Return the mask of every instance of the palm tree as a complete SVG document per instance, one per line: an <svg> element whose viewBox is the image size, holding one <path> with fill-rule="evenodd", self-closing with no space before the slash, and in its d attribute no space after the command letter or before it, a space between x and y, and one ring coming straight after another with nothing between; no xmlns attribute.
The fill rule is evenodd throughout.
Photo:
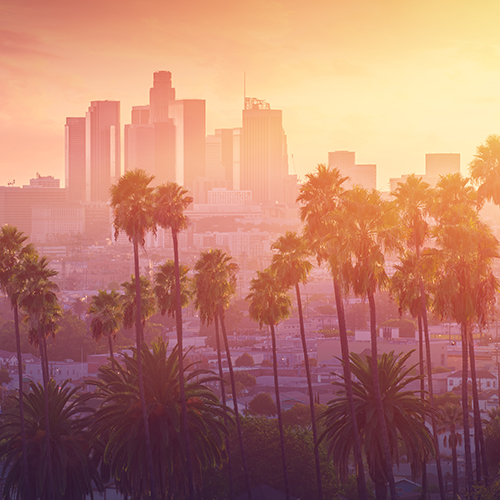
<svg viewBox="0 0 500 500"><path fill-rule="evenodd" d="M435 229L436 240L439 251L440 274L442 278L438 284L434 301L436 309L440 316L452 318L461 325L463 368L462 399L465 454L468 492L472 492L472 463L470 445L468 399L468 359L470 355L475 415L475 427L479 435L479 441L476 447L476 469L480 470L482 460L486 479L488 479L485 457L480 448L484 449L478 403L475 369L475 359L472 332L472 325L475 321L480 323L486 318L494 299L494 293L499 284L491 271L492 260L498 257L498 242L491 233L490 228L480 221L476 209L476 193L468 184L468 180L456 174L441 179L437 187L436 207L433 214L438 224Z"/></svg>
<svg viewBox="0 0 500 500"><path fill-rule="evenodd" d="M433 440L424 423L423 415L429 415L432 411L428 403L415 395L407 386L421 376L410 376L414 366L406 368L405 364L412 353L394 355L383 353L378 361L380 376L380 389L383 395L383 418L389 433L390 457L399 464L399 443L403 442L415 476L419 472L424 458L433 452ZM383 451L384 445L379 414L376 408L377 404L371 357L364 359L359 355L351 353L351 369L356 378L353 385L356 413L370 476L374 482L377 500L385 500L387 496L387 473ZM329 452L341 476L347 477L349 458L353 445L353 425L349 415L348 402L343 391L338 398L329 402L328 407L320 417L325 429L319 441L326 440ZM342 382L334 383L345 391L346 387L345 378Z"/></svg>
<svg viewBox="0 0 500 500"><path fill-rule="evenodd" d="M144 425L141 416L136 382L138 374L137 352L134 348L132 356L124 355L123 366L114 361L114 366L102 366L99 370L96 396L103 401L95 415L92 426L94 447L101 450L103 460L110 468L111 474L116 477L119 492L132 498L147 498L148 492L144 479L147 472L144 468L146 450L142 438ZM190 488L188 475L185 467L186 461L183 434L179 431L182 425L177 346L167 355L167 344L161 341L152 344L152 352L143 345L144 377L153 447L154 463L160 499L184 498ZM208 467L220 467L225 457L224 442L230 420L227 415L227 410L208 387L217 378L210 372L196 369L190 364L184 382L187 401L188 423L195 483L199 488L201 484L202 470Z"/></svg>
<svg viewBox="0 0 500 500"><path fill-rule="evenodd" d="M19 435L22 423L18 407L20 402L18 397L13 396L11 405L6 405L0 427L0 456L3 462L3 472L5 479L3 498L58 500L82 500L92 494L92 483L102 492L102 482L89 452L88 441L89 435L88 426L95 409L88 405L91 394L77 395L78 388L70 389L67 380L60 385L52 379L48 385L48 399L42 385L31 382L30 391L25 397L26 401L25 423L28 442L28 459L31 472L29 482L22 471ZM47 447L46 440L39 437L45 434L50 435L50 446L52 450L54 477L54 486L50 486L51 481L45 460ZM44 413L45 399L49 400L50 434L47 428L47 420L39 417Z"/></svg>
<svg viewBox="0 0 500 500"><path fill-rule="evenodd" d="M176 323L179 365L180 392L182 412L182 431L184 434L186 450L190 449L190 437L187 429L188 421L186 402L183 383L184 375L182 320L182 305L178 237L179 232L187 228L189 224L188 219L184 212L189 205L193 202L193 198L187 195L187 190L172 181L157 187L155 197L155 203L154 220L161 227L165 229L170 228L172 236L174 255L175 287L176 303ZM185 455L187 460L187 471L189 483L189 496L190 500L194 500L193 468L191 461L191 454L187 450Z"/></svg>
<svg viewBox="0 0 500 500"><path fill-rule="evenodd" d="M374 296L376 289L384 286L388 280L384 267L384 255L383 250L392 250L396 248L399 240L397 229L397 217L392 205L382 200L379 192L375 190L369 191L359 186L355 186L347 192L344 201L345 216L342 220L345 238L343 244L350 254L350 259L345 268L346 279L351 285L356 296L364 297L368 299L370 313L371 355L376 407L382 436L383 453L386 477L389 484L391 499L395 500L397 496L392 468L388 431L383 416L383 407L379 381L377 360L378 358L376 313Z"/></svg>
<svg viewBox="0 0 500 500"><path fill-rule="evenodd" d="M453 500L458 499L458 471L457 446L462 444L463 441L462 436L458 431L462 424L463 420L463 415L461 407L457 404L447 403L442 408L441 406L439 416L440 424L439 433L450 433L448 439L445 438L445 447L446 445L446 440L449 447L452 451L453 475Z"/></svg>
<svg viewBox="0 0 500 500"><path fill-rule="evenodd" d="M306 175L307 181L301 188L297 201L301 204L300 213L301 220L306 223L304 228L305 238L316 254L319 263L327 261L332 273L337 311L344 375L347 385L347 395L349 403L349 409L354 428L354 454L357 472L357 481L358 495L361 500L366 500L367 496L360 438L357 427L350 373L349 350L342 292L346 287L343 280L342 270L348 257L338 251L342 246L337 243L342 240L342 227L339 223L342 217L344 191L342 184L348 179L341 176L338 169L329 169L325 165L319 164L315 173Z"/></svg>
<svg viewBox="0 0 500 500"><path fill-rule="evenodd" d="M90 326L93 338L98 342L103 335L108 338L110 358L114 360L113 351L113 342L123 320L123 316L121 300L121 295L113 289L110 293L104 290L99 290L97 295L92 296L92 300L87 312L93 316Z"/></svg>
<svg viewBox="0 0 500 500"><path fill-rule="evenodd" d="M302 306L299 283L307 283L307 277L313 265L306 259L310 255L305 240L299 237L296 233L288 231L285 235L281 237L272 245L272 249L277 250L272 259L271 268L275 273L280 283L287 288L295 288L299 316L300 334L302 343L308 388L313 437L315 444L318 439L314 406L314 398L310 368L309 357L306 341ZM318 495L319 500L323 499L321 476L319 450L316 446L314 451L315 455Z"/></svg>
<svg viewBox="0 0 500 500"><path fill-rule="evenodd" d="M23 265L23 261L25 256L34 251L32 245L22 246L27 237L14 226L4 225L1 230L0 235L0 289L6 294L10 301L14 314L14 320L16 343L18 373L19 393L19 405L21 428L21 434L23 461L23 470L26 480L26 485L30 482L27 454L26 432L24 418L23 366L19 325L18 299L24 285L21 281L19 276L19 272Z"/></svg>
<svg viewBox="0 0 500 500"><path fill-rule="evenodd" d="M236 385L229 345L225 324L224 312L229 305L230 299L236 294L236 274L239 267L233 262L231 257L219 249L212 249L201 253L195 267L194 283L195 307L199 310L202 323L209 325L213 321L215 325L216 341L222 398L225 405L225 393L219 334L219 324L221 325L230 377L232 397L236 418L236 422L243 467L244 471L247 491L251 493L251 486L243 440L237 397ZM233 490L231 465L229 469L230 479L230 489ZM234 496L231 490L231 497Z"/></svg>
<svg viewBox="0 0 500 500"><path fill-rule="evenodd" d="M488 136L484 144L478 146L475 156L469 166L469 170L473 181L479 184L478 195L480 198L493 201L497 206L500 205L500 136L492 134Z"/></svg>
<svg viewBox="0 0 500 500"><path fill-rule="evenodd" d="M156 297L158 308L161 314L171 317L175 317L176 307L175 278L175 265L173 260L168 260L160 266L154 276L154 283L155 281L154 292ZM184 265L180 265L181 302L181 309L187 306L191 297L190 286L190 280L188 276L189 268Z"/></svg>
<svg viewBox="0 0 500 500"><path fill-rule="evenodd" d="M249 301L249 314L251 318L258 322L260 326L265 325L269 326L271 332L275 391L279 430L280 430L280 442L282 457L286 499L289 500L290 496L286 461L285 444L279 388L277 354L275 325L290 315L291 302L286 292L282 290L276 278L276 275L269 269L262 272L257 271L257 277L251 280L250 294L245 299Z"/></svg>
<svg viewBox="0 0 500 500"><path fill-rule="evenodd" d="M134 324L137 318L136 306L137 302L135 276L132 275L130 281L121 284L124 290L124 294L122 299L123 325L126 328L131 328ZM144 333L145 324L148 318L152 316L156 310L156 302L151 283L146 276L140 275L140 294L141 298L140 305L141 308L140 315L142 327L141 329ZM144 338L143 336L140 343L144 342Z"/></svg>
<svg viewBox="0 0 500 500"><path fill-rule="evenodd" d="M153 218L154 199L153 190L149 185L154 178L142 170L127 171L110 190L111 198L110 202L114 215L113 225L115 229L115 238L117 238L120 231L124 232L132 243L134 252L134 268L136 291L136 344L137 350L140 354L143 337L143 327L141 317L142 310L140 289L139 246L144 247L146 232L155 230L155 224ZM147 455L148 473L152 500L156 500L157 494L151 442L144 392L141 355L138 359L138 380L145 437L146 447L148 451Z"/></svg>
<svg viewBox="0 0 500 500"><path fill-rule="evenodd" d="M430 339L428 327L427 308L429 301L424 285L432 279L424 279L424 272L430 268L424 247L431 234L428 221L432 196L429 184L413 174L407 177L405 183L398 183L397 187L392 194L403 225L406 243L406 249L403 253L401 266L393 276L391 282L398 298L400 310L410 310L411 314L418 319L419 331L420 372L423 374L423 337L425 339L430 407L434 407L434 397L430 343ZM436 461L441 500L445 500L445 495L437 432L437 424L435 416L431 413L434 442L436 453ZM422 377L422 398L424 380ZM399 281L399 285L395 284Z"/></svg>

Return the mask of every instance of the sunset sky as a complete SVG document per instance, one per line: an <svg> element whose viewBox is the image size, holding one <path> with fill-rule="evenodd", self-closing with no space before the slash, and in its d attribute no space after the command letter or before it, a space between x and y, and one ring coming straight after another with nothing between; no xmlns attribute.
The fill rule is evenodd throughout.
<svg viewBox="0 0 500 500"><path fill-rule="evenodd" d="M395 0L210 0L0 0L0 186L15 179L18 186L25 183L37 173L64 178L64 124L66 116L84 116L91 100L121 100L121 124L129 123L131 106L146 104L154 70L171 70L178 98L204 98L207 102L207 134L218 128L241 126L244 72L246 76L247 95L267 100L273 108L282 109L290 156L290 172L302 176L327 160L327 152L344 149L355 151L357 163L377 163L378 189L387 189L388 178L411 172L423 173L425 153L448 152L460 153L463 174L477 147L490 134L500 132L500 2L489 1Z"/></svg>

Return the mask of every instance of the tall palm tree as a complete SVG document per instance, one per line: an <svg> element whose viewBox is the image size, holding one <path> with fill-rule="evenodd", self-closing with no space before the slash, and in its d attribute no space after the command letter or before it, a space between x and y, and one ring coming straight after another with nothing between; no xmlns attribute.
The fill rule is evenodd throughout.
<svg viewBox="0 0 500 500"><path fill-rule="evenodd" d="M45 338L49 335L54 335L57 330L57 320L61 316L61 312L56 293L59 287L50 279L58 273L49 268L47 259L39 256L35 251L27 255L19 274L19 279L24 285L18 300L21 307L27 314L26 319L29 329L30 341L39 347L42 372L45 406L45 413L46 441L47 445L45 449L48 473L48 485L49 493L55 495L52 456L50 445L51 440L50 433L49 380L48 358Z"/></svg>
<svg viewBox="0 0 500 500"><path fill-rule="evenodd" d="M439 421L440 425L438 432L442 434L449 432L449 436L445 443L445 447L447 443L452 452L453 482L453 500L458 500L458 471L457 446L463 443L462 435L457 430L462 426L463 420L462 408L457 404L447 403L442 407L440 408Z"/></svg>
<svg viewBox="0 0 500 500"><path fill-rule="evenodd" d="M139 247L144 247L146 232L155 230L155 223L153 219L154 200L153 189L150 184L154 177L149 175L144 170L133 170L125 173L110 189L111 198L110 202L114 216L113 223L116 239L121 231L125 232L133 246L134 256L134 268L136 291L136 342L137 352L142 353L141 347L143 339L143 327L141 317L142 307L141 303L139 257ZM144 393L144 387L141 356L138 356L138 380L144 429L146 447L148 451L147 455L148 473L152 500L156 500L157 494L151 442L147 412Z"/></svg>
<svg viewBox="0 0 500 500"><path fill-rule="evenodd" d="M433 452L433 441L421 415L429 415L432 411L428 403L415 395L407 386L412 382L419 379L419 376L410 376L414 367L406 367L405 364L412 353L394 355L383 353L377 363L383 376L380 380L384 408L383 417L389 433L390 453L395 462L399 462L399 443L404 442L406 453L416 476L421 467L424 456ZM379 414L376 409L375 381L373 375L371 356L364 358L352 352L351 357L351 369L356 378L353 385L357 419L368 464L369 473L375 485L376 496L377 500L385 500L387 496L387 489L383 447L384 447ZM347 476L348 470L349 456L353 446L353 426L349 415L347 399L342 392L339 398L328 402L328 407L320 417L325 429L319 440L326 440L330 453L340 475ZM339 386L345 391L346 385L345 380L334 384Z"/></svg>
<svg viewBox="0 0 500 500"><path fill-rule="evenodd" d="M376 407L381 431L386 479L389 485L391 499L395 500L397 496L393 474L388 432L383 414L383 407L379 381L377 361L378 357L376 312L374 296L376 290L387 283L387 277L384 266L384 250L394 250L397 246L399 239L397 228L398 222L395 211L389 203L382 200L379 192L375 190L369 191L359 186L355 186L347 192L344 200L345 210L345 216L342 220L345 238L343 243L350 253L350 259L345 268L346 278L350 283L355 294L368 299L370 314L371 355Z"/></svg>
<svg viewBox="0 0 500 500"><path fill-rule="evenodd" d="M493 134L488 136L484 144L477 147L476 153L469 166L469 171L473 181L479 184L478 195L480 198L493 201L497 206L500 205L500 136Z"/></svg>
<svg viewBox="0 0 500 500"><path fill-rule="evenodd" d="M189 500L194 500L194 494L193 469L191 461L191 455L188 451L190 447L190 439L188 431L188 419L183 380L184 376L183 344L182 321L182 307L178 236L179 232L188 227L189 221L185 213L186 208L193 202L193 198L187 195L187 190L174 182L168 182L157 187L155 195L155 201L154 220L160 227L171 230L174 254L175 287L176 303L176 323L179 365L180 394L182 411L182 430L185 439L188 481L189 479Z"/></svg>
<svg viewBox="0 0 500 500"><path fill-rule="evenodd" d="M123 366L114 361L114 366L102 366L99 370L96 396L103 401L95 415L92 425L94 436L93 443L98 448L105 447L101 452L104 462L109 465L112 475L116 477L119 492L132 498L146 498L149 494L144 480L145 472L144 466L146 450L142 439L143 423L139 409L139 396L136 389L137 369L137 353L134 348L132 356L124 355ZM160 499L185 498L190 486L185 464L183 437L180 428L182 424L178 366L177 345L169 355L166 344L162 340L152 345L152 352L143 343L144 375L153 447L155 471ZM224 440L230 423L226 411L207 384L211 383L216 379L211 372L195 369L191 364L184 380L188 414L188 429L191 439L191 451L197 487L201 485L202 469L209 467L220 467L225 457Z"/></svg>
<svg viewBox="0 0 500 500"><path fill-rule="evenodd" d="M307 247L306 241L298 236L297 233L288 231L285 235L279 238L273 244L271 248L277 251L272 258L271 268L275 273L280 283L287 288L295 288L299 319L300 333L304 357L309 396L309 402L311 417L313 437L315 444L318 439L315 413L314 406L314 398L310 368L309 357L306 340L302 304L299 283L305 284L312 265L307 258L311 255ZM318 495L319 500L323 499L321 476L320 460L318 447L315 447L314 453L315 455Z"/></svg>
<svg viewBox="0 0 500 500"><path fill-rule="evenodd" d="M472 187L468 185L468 180L457 174L442 178L438 184L433 215L437 222L435 233L442 279L438 283L434 301L437 312L443 317L451 318L461 325L463 366L462 401L467 484L469 494L471 494L473 478L469 426L468 391L468 360L471 356L471 373L474 386L476 378L474 352L472 333L472 324L481 320L486 314L494 299L494 290L498 288L498 283L491 272L492 260L498 257L498 242L486 225L479 220L476 209L476 194ZM486 479L487 475L486 461L481 459L483 455L480 449L483 445L480 441L476 451L476 468L480 469L482 460ZM475 426L481 439L480 420L479 413L475 411ZM477 391L473 389L474 406L478 407Z"/></svg>
<svg viewBox="0 0 500 500"><path fill-rule="evenodd" d="M281 287L276 278L276 275L269 269L261 272L257 271L257 277L251 280L250 292L246 299L249 303L249 313L251 318L258 322L260 326L267 325L271 331L275 393L278 418L278 422L280 433L280 442L282 458L286 500L289 500L290 496L288 476L286 461L285 442L283 427L283 423L279 389L277 351L275 325L290 315L291 302L286 292Z"/></svg>
<svg viewBox="0 0 500 500"><path fill-rule="evenodd" d="M430 281L425 279L423 273L430 268L428 267L424 247L430 236L430 229L428 221L432 197L432 192L429 185L420 178L412 174L391 193L403 224L404 237L406 244L402 259L402 266L395 274L392 279L392 283L401 278L398 295L399 299L400 310L408 309L418 319L420 352L423 352L423 338L425 337L429 399L431 406L434 407L434 397L430 342L427 314L427 306L429 302L425 284ZM436 461L441 500L445 500L445 495L437 432L437 424L435 415L431 413L435 450L436 448ZM423 357L422 354L420 366L423 374ZM411 279L411 287L405 278L405 276Z"/></svg>
<svg viewBox="0 0 500 500"><path fill-rule="evenodd" d="M160 265L154 276L154 293L156 297L158 308L161 314L175 318L176 307L175 274L175 265L173 260L167 260L164 264ZM187 306L191 297L190 280L188 276L189 268L184 265L180 265L181 303L181 309Z"/></svg>
<svg viewBox="0 0 500 500"><path fill-rule="evenodd" d="M99 290L97 295L92 296L92 300L87 312L93 317L90 324L92 336L98 342L103 335L108 338L109 350L110 356L112 360L114 359L113 350L113 342L123 320L122 303L121 295L115 290L108 292L104 290Z"/></svg>
<svg viewBox="0 0 500 500"><path fill-rule="evenodd" d="M343 247L337 243L342 240L342 225L339 223L343 214L343 199L345 191L341 185L348 179L341 176L338 169L330 169L320 163L314 173L306 175L307 182L301 186L300 193L297 200L301 206L300 211L301 220L305 222L304 235L317 257L319 263L326 261L329 265L332 274L339 327L342 361L347 388L347 396L349 403L349 410L354 430L354 454L356 466L358 495L361 500L367 500L367 495L360 437L357 427L351 380L349 357L349 349L343 301L343 291L346 287L343 279L342 272L347 256L338 251Z"/></svg>
<svg viewBox="0 0 500 500"><path fill-rule="evenodd" d="M27 453L26 432L24 418L23 367L19 324L18 299L24 285L20 279L19 272L22 267L25 256L34 251L31 245L22 246L27 238L22 232L18 231L16 227L8 225L4 225L1 230L0 235L0 288L9 298L14 315L14 320L16 343L18 373L19 395L19 405L22 449L23 461L23 471L28 485L30 480Z"/></svg>
<svg viewBox="0 0 500 500"><path fill-rule="evenodd" d="M223 402L225 402L225 392L221 358L221 353L218 326L221 325L227 360L232 391L232 397L236 418L236 422L243 467L244 471L247 491L251 494L251 486L245 451L237 398L236 384L228 339L225 324L224 312L229 305L230 299L236 294L236 274L239 268L226 253L219 249L213 249L202 252L195 266L194 284L195 306L199 311L201 321L206 324L215 323L217 352L219 364L219 372ZM230 477L230 486L232 489L232 477Z"/></svg>
<svg viewBox="0 0 500 500"><path fill-rule="evenodd" d="M43 385L31 382L30 391L26 396L26 417L25 422L29 444L28 460L32 474L28 481L22 470L20 459L19 429L22 424L18 408L19 398L14 396L2 414L2 423L0 427L0 456L3 462L3 471L5 479L2 498L57 500L82 500L91 495L93 484L99 491L103 491L103 485L88 448L89 433L88 429L94 410L88 403L92 396L90 393L78 395L78 388L70 389L67 381L60 384L51 379L47 388L50 397L45 397ZM45 458L47 445L45 439L40 439L47 431L47 420L40 418L44 411L45 400L49 401L50 442L52 450L55 487L51 487L48 470Z"/></svg>

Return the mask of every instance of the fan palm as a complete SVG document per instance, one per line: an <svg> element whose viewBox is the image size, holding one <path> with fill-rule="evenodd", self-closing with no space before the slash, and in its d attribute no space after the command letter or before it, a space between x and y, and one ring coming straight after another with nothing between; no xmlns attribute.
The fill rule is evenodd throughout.
<svg viewBox="0 0 500 500"><path fill-rule="evenodd" d="M344 374L347 385L347 395L349 402L350 415L354 426L354 454L356 466L358 495L361 500L366 500L367 496L360 438L357 428L352 389L349 359L349 349L343 299L343 292L346 288L346 284L343 279L342 271L348 258L345 253L339 250L344 247L340 243L344 239L341 221L343 216L343 202L345 191L342 185L348 178L341 176L338 169L329 169L325 165L319 164L315 173L305 175L308 181L302 185L297 201L301 204L300 213L301 220L305 222L304 235L308 243L316 255L319 263L327 260L332 274L337 312Z"/></svg>
<svg viewBox="0 0 500 500"><path fill-rule="evenodd" d="M250 493L251 488L241 427L240 414L238 407L236 385L231 355L225 324L224 312L229 305L229 301L236 294L236 274L239 267L233 262L231 257L219 249L212 249L201 253L200 257L195 266L194 284L195 306L199 311L202 323L207 324L215 323L217 352L218 356L219 372L223 400L225 404L225 395L219 335L219 324L221 325L230 377L232 397L236 418L237 429L247 489ZM230 486L232 489L232 477L230 477Z"/></svg>
<svg viewBox="0 0 500 500"><path fill-rule="evenodd" d="M130 281L121 284L124 290L124 294L122 299L123 321L124 328L131 328L134 324L137 318L136 306L137 302L135 276L132 275ZM141 308L140 315L142 326L142 331L144 331L145 324L148 318L154 314L156 309L156 302L151 283L146 276L140 275L140 293L141 297L140 306ZM144 342L144 337L140 341Z"/></svg>
<svg viewBox="0 0 500 500"><path fill-rule="evenodd" d="M137 351L141 353L141 346L143 339L143 327L141 315L142 307L141 303L139 257L139 246L143 247L145 243L145 236L148 231L155 231L155 224L153 218L154 201L153 190L149 185L154 177L149 175L144 170L133 170L125 173L116 184L112 185L110 189L111 198L110 202L114 215L113 224L115 231L115 238L117 238L120 231L124 232L133 244L134 258L134 268L136 291L136 318L135 322ZM147 458L150 486L152 499L156 500L156 490L151 442L144 395L144 388L142 370L142 362L139 355L138 362L138 378L139 390L141 397L141 405L144 424L146 447L148 451Z"/></svg>
<svg viewBox="0 0 500 500"><path fill-rule="evenodd" d="M286 458L282 413L280 401L276 339L275 326L281 321L287 318L290 314L291 302L286 292L282 290L281 286L278 281L275 274L269 269L262 272L257 271L257 277L251 280L250 292L246 299L249 303L249 313L251 318L259 323L260 326L266 325L270 328L272 343L273 365L276 402L280 435L280 442L282 457L286 499L289 500L290 497Z"/></svg>
<svg viewBox="0 0 500 500"><path fill-rule="evenodd" d="M496 205L500 205L500 136L494 134L487 137L485 143L477 147L476 153L472 161L469 166L469 169L472 180L479 184L478 193L480 198L493 201Z"/></svg>
<svg viewBox="0 0 500 500"><path fill-rule="evenodd" d="M429 400L432 407L434 406L434 395L429 331L428 327L427 308L429 298L426 289L434 278L432 260L428 258L424 246L430 235L428 220L432 198L432 192L429 185L420 178L413 174L407 177L405 183L399 183L396 189L392 193L401 221L406 244L401 255L401 265L396 267L396 271L391 279L391 290L396 297L401 311L408 310L418 321L419 335L420 370L423 376L423 338L425 337L429 394ZM432 414L432 425L436 451L436 461L441 500L445 500L445 495L437 432L436 418ZM423 392L424 377L421 381L422 398Z"/></svg>
<svg viewBox="0 0 500 500"><path fill-rule="evenodd" d="M344 216L342 220L344 239L342 243L350 254L350 258L344 269L346 278L356 295L368 299L370 315L371 353L373 380L373 388L375 392L375 401L379 419L383 447L386 473L392 500L397 498L389 446L389 438L383 415L383 406L379 383L377 359L378 354L376 313L374 296L376 289L384 286L387 282L387 277L384 266L384 250L392 250L396 248L399 238L397 227L398 220L393 206L382 200L379 192L375 190L369 191L359 186L354 186L352 190L347 191L344 200Z"/></svg>
<svg viewBox="0 0 500 500"><path fill-rule="evenodd" d="M273 256L271 265L271 269L275 272L279 282L286 288L295 288L299 318L300 334L302 343L308 388L313 437L315 443L318 440L314 405L314 398L310 368L309 357L306 340L305 333L303 313L299 283L307 283L307 277L313 265L307 259L310 254L304 239L300 238L296 233L288 231L286 234L273 243L272 248L277 251ZM319 500L323 499L322 488L319 450L316 446L315 451L316 473L317 477L318 495Z"/></svg>
<svg viewBox="0 0 500 500"><path fill-rule="evenodd" d="M124 355L123 366L114 361L114 366L102 366L99 371L96 396L102 400L101 406L97 409L92 426L94 434L93 442L97 448L103 446L102 459L107 463L121 493L135 499L147 497L148 489L144 481L146 473L144 467L146 451L143 438L144 425L141 417L139 395L137 391L137 352L134 348L132 356ZM186 498L190 487L186 469L185 444L181 427L182 415L178 371L178 346L168 355L166 345L162 340L152 345L152 352L143 345L144 373L148 417L152 438L155 473L158 483L158 495L162 500L174 498ZM200 486L202 470L206 467L220 466L225 457L224 440L230 420L227 411L207 385L218 379L210 372L196 369L187 365L189 372L184 381L187 402L188 424L195 483Z"/></svg>
<svg viewBox="0 0 500 500"><path fill-rule="evenodd" d="M447 442L452 451L453 483L453 500L458 499L458 471L457 446L463 443L462 435L457 430L462 426L463 418L462 408L457 404L447 403L442 407L440 408L439 419L440 427L438 431L440 434L449 432L449 436ZM445 440L445 445L446 447L446 438Z"/></svg>
<svg viewBox="0 0 500 500"><path fill-rule="evenodd" d="M187 228L190 222L184 212L189 205L193 202L193 198L187 195L187 190L181 186L173 182L168 182L157 187L155 195L155 204L154 219L160 227L171 230L174 254L175 287L176 305L176 324L179 362L179 377L180 383L183 430L185 441L186 450L190 448L189 435L187 428L188 423L187 416L186 399L184 393L184 385L182 381L184 377L184 373L182 319L182 300L178 240L178 236L179 232ZM187 460L187 471L190 488L189 500L194 500L194 495L193 472L191 461L191 454L187 450L185 455Z"/></svg>
<svg viewBox="0 0 500 500"><path fill-rule="evenodd" d="M420 469L424 458L433 452L433 440L424 422L423 415L429 415L432 411L427 402L416 396L407 386L421 377L410 375L414 367L406 367L405 364L412 353L394 355L383 353L378 361L380 380L380 390L383 395L383 418L387 429L391 460L399 462L399 442L404 442L406 453L416 476ZM368 465L369 473L375 485L377 500L385 500L387 495L387 479L388 473L384 456L384 440L381 430L382 425L377 407L375 388L376 382L373 375L371 356L365 358L353 353L350 360L352 372L357 379L353 383L354 398L357 420ZM320 441L325 440L338 472L345 477L348 472L349 457L353 446L353 428L348 409L348 402L345 396L346 383L344 377L342 382L334 382L343 390L338 398L328 403L328 407L320 417L325 429L320 437Z"/></svg>
<svg viewBox="0 0 500 500"><path fill-rule="evenodd" d="M92 296L92 300L87 312L93 316L90 324L92 336L98 342L103 335L108 338L110 358L114 360L113 351L113 342L123 320L122 303L122 299L120 294L114 290L110 292L103 290L99 290L97 295Z"/></svg>
<svg viewBox="0 0 500 500"><path fill-rule="evenodd" d="M29 471L27 458L26 437L24 418L23 368L19 323L18 299L23 288L24 284L20 279L19 272L22 267L25 256L34 251L32 245L22 246L27 238L22 232L18 231L16 227L8 225L4 225L1 230L0 235L0 288L9 298L14 315L14 320L16 344L18 376L19 392L19 403L21 427L21 432L23 456L23 471L25 475L27 485L29 482Z"/></svg>
<svg viewBox="0 0 500 500"><path fill-rule="evenodd" d="M0 456L3 461L3 471L5 478L3 498L55 500L82 500L92 494L92 483L102 492L102 483L90 453L88 443L88 424L94 409L87 404L91 394L77 396L77 388L70 389L66 381L59 385L52 379L47 386L49 398L45 397L43 385L30 383L30 392L26 395L25 420L28 445L28 460L31 473L29 481L22 472L20 434L21 420L19 410L19 397L13 397L10 405L6 405L7 410L2 414L2 423L0 427ZM54 475L52 488L45 457L47 456L45 435L50 435L50 444ZM40 416L44 414L45 399L49 401L49 416L50 434L47 429L46 420Z"/></svg>
<svg viewBox="0 0 500 500"><path fill-rule="evenodd" d="M154 283L155 281L154 292L156 297L158 308L161 314L171 317L175 317L176 307L175 278L175 265L173 260L168 260L160 266L154 276ZM187 306L191 297L190 287L189 285L190 281L188 275L189 268L184 265L180 265L181 301L181 309Z"/></svg>

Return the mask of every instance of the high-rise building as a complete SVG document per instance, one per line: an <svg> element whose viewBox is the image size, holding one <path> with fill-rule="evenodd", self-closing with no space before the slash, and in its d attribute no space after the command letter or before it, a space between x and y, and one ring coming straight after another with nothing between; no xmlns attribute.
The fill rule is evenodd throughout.
<svg viewBox="0 0 500 500"><path fill-rule="evenodd" d="M83 117L69 117L66 119L65 132L65 180L66 192L68 201L84 201L86 198L86 162L85 158L86 144L85 138L86 128L86 119Z"/></svg>
<svg viewBox="0 0 500 500"><path fill-rule="evenodd" d="M438 180L440 176L457 173L460 173L460 154L456 153L433 153L425 155L425 162L426 176L430 179Z"/></svg>
<svg viewBox="0 0 500 500"><path fill-rule="evenodd" d="M347 189L355 185L359 185L367 189L376 189L376 164L367 164L359 165L355 163L355 152L345 151L337 151L328 153L328 164L329 168L338 168L341 175L348 178L344 185Z"/></svg>
<svg viewBox="0 0 500 500"><path fill-rule="evenodd" d="M188 99L171 101L169 105L169 116L172 120L175 128L175 179L177 183L192 191L197 177L205 177L205 100L197 99Z"/></svg>
<svg viewBox="0 0 500 500"><path fill-rule="evenodd" d="M121 174L120 153L120 101L92 101L86 116L86 201L108 201L110 186L118 180Z"/></svg>
<svg viewBox="0 0 500 500"><path fill-rule="evenodd" d="M205 174L209 179L228 181L232 189L233 177L233 129L216 129L214 135L207 135L206 140L206 161Z"/></svg>
<svg viewBox="0 0 500 500"><path fill-rule="evenodd" d="M242 144L240 189L252 191L253 200L260 203L265 202L284 202L283 180L288 174L288 166L286 140L282 124L282 111L271 109L267 102L252 98L246 98L243 113Z"/></svg>
<svg viewBox="0 0 500 500"><path fill-rule="evenodd" d="M172 77L171 72L163 71L154 72L153 79L153 86L150 90L150 123L167 122L169 121L169 103L175 100L175 88L172 87Z"/></svg>

